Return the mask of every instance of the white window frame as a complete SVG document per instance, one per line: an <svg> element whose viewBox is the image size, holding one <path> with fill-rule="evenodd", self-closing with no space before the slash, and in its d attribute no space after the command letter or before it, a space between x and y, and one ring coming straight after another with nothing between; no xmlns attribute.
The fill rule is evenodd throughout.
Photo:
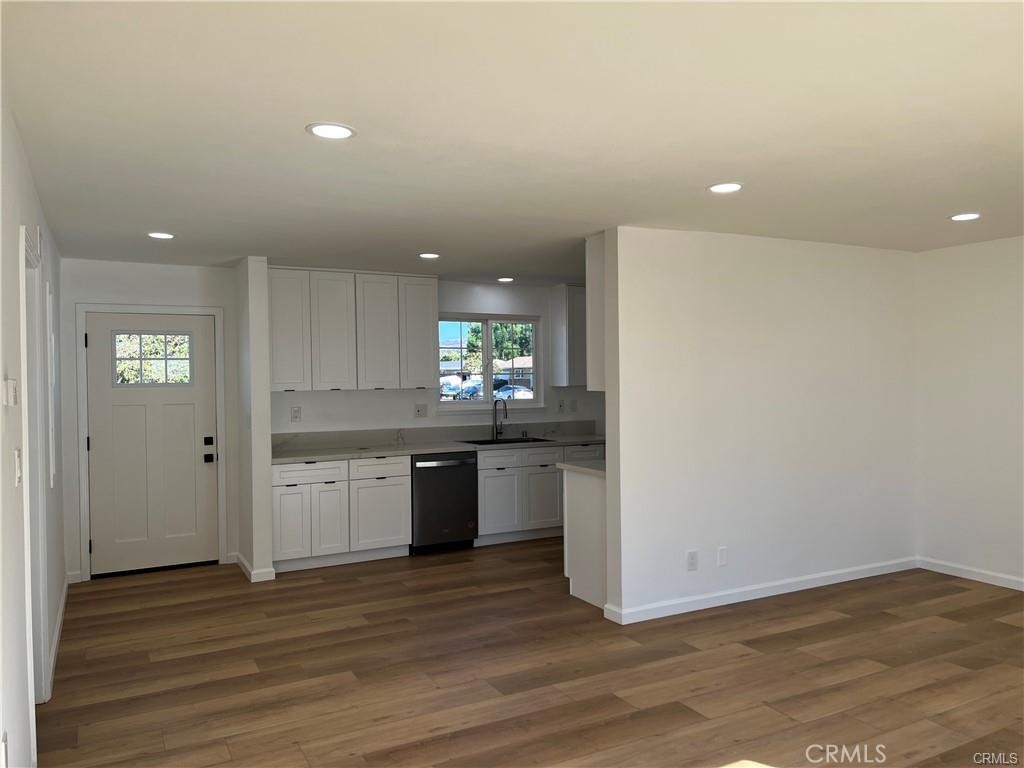
<svg viewBox="0 0 1024 768"><path fill-rule="evenodd" d="M532 323L534 330L533 376L535 398L528 400L520 400L510 399L505 401L510 410L543 409L546 384L544 378L542 332L542 322L540 317L532 316L468 313L439 313L439 322L481 322L483 326L482 340L483 346L483 380L485 397L481 400L441 400L438 392L438 413L465 413L471 411L490 411L493 407L493 354L492 323Z"/></svg>

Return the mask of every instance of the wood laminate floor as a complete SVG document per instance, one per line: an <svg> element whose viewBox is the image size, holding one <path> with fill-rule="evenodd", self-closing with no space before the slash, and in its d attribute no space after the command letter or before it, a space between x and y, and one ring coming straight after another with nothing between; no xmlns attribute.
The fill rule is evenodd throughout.
<svg viewBox="0 0 1024 768"><path fill-rule="evenodd" d="M885 746L886 765L972 765L977 752L1022 753L1022 593L919 569L623 627L604 620L599 610L567 596L560 539L282 574L276 581L250 585L235 566L212 566L75 584L69 592L52 701L37 708L40 766L440 766L478 768L533 766L725 766L743 759L778 767L809 765L804 751L813 744Z"/></svg>

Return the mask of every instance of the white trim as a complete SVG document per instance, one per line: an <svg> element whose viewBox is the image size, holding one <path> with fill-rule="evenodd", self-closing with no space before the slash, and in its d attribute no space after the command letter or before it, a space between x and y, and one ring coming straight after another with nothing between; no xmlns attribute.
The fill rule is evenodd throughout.
<svg viewBox="0 0 1024 768"><path fill-rule="evenodd" d="M28 701L31 707L37 701L35 665L42 662L33 631L33 606L35 602L33 591L33 579L34 575L32 524L31 489L34 484L35 460L31 453L29 398L26 383L30 381L35 385L35 376L30 376L28 365L28 275L30 270L36 271L35 287L38 293L38 245L39 227L36 228L36 257L34 265L28 247L30 230L22 224L19 236L18 292L19 336L20 349L18 371L20 393L17 405L20 411L21 424L20 449L22 466L21 473L23 539L22 548L25 560L24 586L25 606L25 629L28 675ZM36 765L37 757L36 718L29 716L29 734L32 764ZM46 621L45 598L45 584L40 594L41 612L40 628L44 629ZM40 546L39 551L41 573L46 571L44 547Z"/></svg>
<svg viewBox="0 0 1024 768"><path fill-rule="evenodd" d="M42 702L48 701L52 695L55 672L62 629L69 586L69 581L65 579L62 593L59 604L57 622L54 631L49 652L48 668L49 672L46 682L46 688L42 693Z"/></svg>
<svg viewBox="0 0 1024 768"><path fill-rule="evenodd" d="M919 556L915 559L917 567L945 574L964 578L1024 592L1024 578L1008 574L990 571L973 567Z"/></svg>
<svg viewBox="0 0 1024 768"><path fill-rule="evenodd" d="M655 602L628 609L609 603L604 606L604 617L618 624L629 624L739 602L784 594L842 582L906 570L918 567L918 559L910 557L901 559L835 570L704 594Z"/></svg>
<svg viewBox="0 0 1024 768"><path fill-rule="evenodd" d="M371 550L342 553L305 558L298 558L274 562L274 570L279 573L364 562L401 557L406 557L410 554L408 545L395 546Z"/></svg>
<svg viewBox="0 0 1024 768"><path fill-rule="evenodd" d="M80 546L81 568L79 580L90 580L91 566L88 548L90 529L88 480L89 476L88 457L85 447L88 430L88 402L86 350L81 342L86 331L86 313L107 313L205 315L213 316L215 337L216 405L218 468L218 532L219 562L227 564L227 539L226 494L227 484L225 459L233 448L229 441L226 424L225 389L224 379L225 375L224 310L220 307L188 306L164 306L93 303L76 303L76 383L78 398L78 436L80 515Z"/></svg>
<svg viewBox="0 0 1024 768"><path fill-rule="evenodd" d="M241 552L233 553L237 558L236 564L238 565L250 582L254 583L265 581L274 580L276 576L275 568L268 568L253 570L251 565Z"/></svg>
<svg viewBox="0 0 1024 768"><path fill-rule="evenodd" d="M543 538L563 537L563 526L544 528L482 535L474 540L474 547L486 546L524 541Z"/></svg>
<svg viewBox="0 0 1024 768"><path fill-rule="evenodd" d="M77 583L82 581L81 572L79 571L68 571L66 574L66 579L69 584L73 583Z"/></svg>

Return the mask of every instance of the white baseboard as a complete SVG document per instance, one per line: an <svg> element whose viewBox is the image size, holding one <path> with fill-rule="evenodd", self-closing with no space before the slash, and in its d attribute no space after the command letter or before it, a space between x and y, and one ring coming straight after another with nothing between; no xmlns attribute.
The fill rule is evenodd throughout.
<svg viewBox="0 0 1024 768"><path fill-rule="evenodd" d="M263 581L274 580L276 575L274 568L253 569L251 565L241 553L235 553L237 558L237 563L250 582L254 583Z"/></svg>
<svg viewBox="0 0 1024 768"><path fill-rule="evenodd" d="M474 546L477 547L531 540L541 538L559 537L563 535L563 528L559 525L558 527L484 535L481 536L474 540Z"/></svg>
<svg viewBox="0 0 1024 768"><path fill-rule="evenodd" d="M969 566L923 557L916 557L916 563L917 567L945 574L987 583L1020 591L1024 591L1024 578L1002 573L990 571Z"/></svg>
<svg viewBox="0 0 1024 768"><path fill-rule="evenodd" d="M66 574L66 579L68 583L77 583L82 581L81 571L68 571Z"/></svg>
<svg viewBox="0 0 1024 768"><path fill-rule="evenodd" d="M409 555L409 545L378 549L294 559L279 561L275 561L275 572L286 572L333 566L399 557L405 557Z"/></svg>
<svg viewBox="0 0 1024 768"><path fill-rule="evenodd" d="M239 553L235 552L229 552L231 553L226 553L224 557L220 560L220 564L234 564L238 562Z"/></svg>
<svg viewBox="0 0 1024 768"><path fill-rule="evenodd" d="M728 604L777 595L863 578L891 573L918 567L918 558L907 558L824 572L699 595L654 602L628 609L609 603L604 606L604 616L617 624L629 624Z"/></svg>

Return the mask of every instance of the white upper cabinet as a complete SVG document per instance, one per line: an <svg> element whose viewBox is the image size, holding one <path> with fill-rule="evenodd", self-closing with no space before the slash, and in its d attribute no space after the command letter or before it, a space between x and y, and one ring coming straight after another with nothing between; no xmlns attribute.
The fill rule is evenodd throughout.
<svg viewBox="0 0 1024 768"><path fill-rule="evenodd" d="M560 284L552 289L550 301L552 354L552 373L551 382L553 386L582 386L587 384L587 347L586 343L587 295L586 287Z"/></svg>
<svg viewBox="0 0 1024 768"><path fill-rule="evenodd" d="M439 386L438 337L438 282L434 277L409 277L399 276L398 280L400 365L400 386L404 389L435 389Z"/></svg>
<svg viewBox="0 0 1024 768"><path fill-rule="evenodd" d="M356 301L355 275L351 273L312 271L310 277L312 352L312 390L351 390L357 388Z"/></svg>
<svg viewBox="0 0 1024 768"><path fill-rule="evenodd" d="M356 283L358 389L397 389L401 387L399 367L399 310L398 277L389 275L357 274L355 278ZM433 330L436 336L436 322Z"/></svg>
<svg viewBox="0 0 1024 768"><path fill-rule="evenodd" d="M310 391L312 387L310 308L310 275L308 271L280 269L269 269L269 302L271 369L271 391Z"/></svg>

